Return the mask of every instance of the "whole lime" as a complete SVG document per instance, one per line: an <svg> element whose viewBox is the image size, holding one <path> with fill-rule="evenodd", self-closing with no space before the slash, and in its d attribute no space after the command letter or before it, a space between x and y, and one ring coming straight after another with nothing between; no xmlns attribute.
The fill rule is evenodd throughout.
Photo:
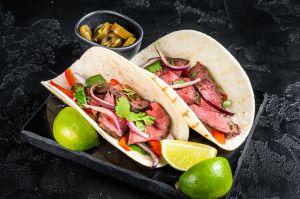
<svg viewBox="0 0 300 199"><path fill-rule="evenodd" d="M230 189L233 181L232 176L232 172L229 163L226 158L218 157L214 157L216 158L211 158L203 161L193 166L188 170L180 176L178 183L179 188L187 195L192 198L197 199L212 199L219 198L225 195Z"/></svg>
<svg viewBox="0 0 300 199"><path fill-rule="evenodd" d="M90 149L99 145L98 135L96 131L88 121L77 111L73 108L69 107L66 107L59 112L54 121L53 126L53 134L56 141L61 145L69 149L78 151L82 151Z"/></svg>

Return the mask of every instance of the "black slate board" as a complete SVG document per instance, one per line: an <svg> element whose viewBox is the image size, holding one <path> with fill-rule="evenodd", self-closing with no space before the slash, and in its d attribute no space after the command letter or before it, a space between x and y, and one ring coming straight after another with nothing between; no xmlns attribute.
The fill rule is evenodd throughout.
<svg viewBox="0 0 300 199"><path fill-rule="evenodd" d="M78 163L119 180L129 184L161 197L166 198L186 198L183 193L175 189L174 185L178 178L182 172L177 171L168 166L154 170L143 166L130 159L107 142L101 138L99 147L85 152L77 152L66 149L57 144L53 138L52 133L52 123L57 113L66 105L51 94L26 124L21 132L21 140L56 155ZM267 98L267 94L262 93L261 91L255 90L256 114L254 124L248 137L241 147L232 152L228 152L218 149L218 156L226 157L229 161L234 175L234 179L236 179L243 159L243 155L247 148L250 141ZM208 141L203 139L196 132L191 132L190 140L209 144L217 147Z"/></svg>

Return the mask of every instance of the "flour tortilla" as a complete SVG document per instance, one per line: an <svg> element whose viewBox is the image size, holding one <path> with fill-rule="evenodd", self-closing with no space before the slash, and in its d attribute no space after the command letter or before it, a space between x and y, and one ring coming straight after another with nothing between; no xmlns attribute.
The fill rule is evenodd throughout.
<svg viewBox="0 0 300 199"><path fill-rule="evenodd" d="M99 47L92 47L83 54L81 58L74 63L70 68L73 73L76 72L85 78L98 74L100 74L108 81L113 78L122 83L127 84L142 97L151 101L155 101L161 104L168 113L171 119L171 125L170 132L175 139L184 140L188 140L189 132L189 128L180 114L176 109L174 104L170 101L159 87L142 70L121 56L114 52L105 48ZM152 166L152 162L150 156L145 156L138 152L132 150L128 152L121 147L118 143L118 140L112 137L101 129L98 124L81 109L76 103L55 87L50 84L50 80L41 82L46 88L60 99L70 106L76 109L80 114L84 116L87 120L97 131L104 139L134 160L145 166L150 167ZM52 80L57 84L65 88L69 88L63 73ZM161 167L167 164L162 159L157 167Z"/></svg>
<svg viewBox="0 0 300 199"><path fill-rule="evenodd" d="M230 151L235 149L241 145L248 135L254 120L255 108L255 103L253 91L248 77L236 59L218 42L209 36L200 32L192 30L179 30L171 33L159 39L137 54L131 61L138 66L143 65L148 59L159 56L154 48L155 44L162 52L165 56L183 58L189 60L192 67L198 61L207 67L213 78L222 88L232 102L232 107L227 110L235 113L231 120L240 125L241 130L241 134L235 137L226 140L226 144L223 145L217 142L196 115L189 107L179 96L173 89L156 76L148 71L144 70L147 75L153 79L176 105L181 115L183 115L189 126L197 132L222 148Z"/></svg>

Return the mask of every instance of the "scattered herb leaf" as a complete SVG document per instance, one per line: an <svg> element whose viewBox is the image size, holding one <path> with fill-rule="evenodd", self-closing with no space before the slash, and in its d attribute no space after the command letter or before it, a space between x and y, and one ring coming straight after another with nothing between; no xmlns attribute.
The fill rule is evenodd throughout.
<svg viewBox="0 0 300 199"><path fill-rule="evenodd" d="M173 83L176 84L181 84L186 82L186 81L181 79L179 80L174 80Z"/></svg>
<svg viewBox="0 0 300 199"><path fill-rule="evenodd" d="M225 108L229 108L231 105L231 101L229 100L225 100L222 105L224 109Z"/></svg>
<svg viewBox="0 0 300 199"><path fill-rule="evenodd" d="M196 101L200 102L200 96L198 92L196 92Z"/></svg>
<svg viewBox="0 0 300 199"><path fill-rule="evenodd" d="M162 68L160 61L157 61L147 67L146 70L147 70L152 73L155 73L161 70Z"/></svg>
<svg viewBox="0 0 300 199"><path fill-rule="evenodd" d="M136 123L135 123L137 128L141 131L144 132L146 132L146 130L145 126L142 121L136 121Z"/></svg>
<svg viewBox="0 0 300 199"><path fill-rule="evenodd" d="M199 72L197 70L195 73L194 71L191 75L191 78L195 78L198 74Z"/></svg>
<svg viewBox="0 0 300 199"><path fill-rule="evenodd" d="M120 97L117 101L115 108L116 114L121 118L126 118L130 112L130 105L128 99L124 97Z"/></svg>
<svg viewBox="0 0 300 199"><path fill-rule="evenodd" d="M172 65L176 64L175 63L174 60L170 58L171 59L166 60Z"/></svg>
<svg viewBox="0 0 300 199"><path fill-rule="evenodd" d="M124 94L131 99L134 99L136 95L136 92L131 89L124 86L123 86L122 90L126 93Z"/></svg>
<svg viewBox="0 0 300 199"><path fill-rule="evenodd" d="M134 122L138 122L136 121L142 122L147 125L152 125L154 122L156 118L148 115L144 112L135 113L130 111L130 104L127 98L123 97L120 97L117 101L115 109L116 110L116 114L121 118L124 118L129 121Z"/></svg>

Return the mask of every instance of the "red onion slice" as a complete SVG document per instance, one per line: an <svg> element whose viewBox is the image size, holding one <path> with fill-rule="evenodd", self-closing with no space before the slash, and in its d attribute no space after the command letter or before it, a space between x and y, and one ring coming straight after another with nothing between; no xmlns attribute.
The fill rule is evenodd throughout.
<svg viewBox="0 0 300 199"><path fill-rule="evenodd" d="M97 83L99 84L94 84L90 89L90 94L92 98L93 99L99 103L100 103L100 105L109 109L114 109L115 106L97 97L94 93L95 90L97 86L102 85L101 83Z"/></svg>
<svg viewBox="0 0 300 199"><path fill-rule="evenodd" d="M156 168L159 162L159 160L157 156L153 153L149 147L141 143L136 144L140 147L147 153L151 156L152 161L153 165L152 163L152 168Z"/></svg>
<svg viewBox="0 0 300 199"><path fill-rule="evenodd" d="M83 85L85 85L86 79L79 74L80 73L75 72L74 75L75 79L80 83Z"/></svg>
<svg viewBox="0 0 300 199"><path fill-rule="evenodd" d="M159 57L153 57L155 58L150 58L146 63L140 66L141 68L145 68L150 65L156 62L157 61L161 60L161 58Z"/></svg>
<svg viewBox="0 0 300 199"><path fill-rule="evenodd" d="M185 65L181 66L177 66L170 64L166 58L165 56L164 58L164 56L159 49L155 46L155 48L159 55L161 59L164 64L165 65L170 68L176 71L178 71L185 70L189 68L188 64L189 62Z"/></svg>
<svg viewBox="0 0 300 199"><path fill-rule="evenodd" d="M131 122L127 121L127 125L131 130L132 132L146 139L149 139L149 134L143 132L139 130L133 122Z"/></svg>
<svg viewBox="0 0 300 199"><path fill-rule="evenodd" d="M192 81L186 82L184 83L171 85L172 88L175 89L182 88L186 87L191 86L201 81L201 78L198 78Z"/></svg>
<svg viewBox="0 0 300 199"><path fill-rule="evenodd" d="M87 105L83 105L87 108L90 108L101 113L106 115L112 119L116 125L118 131L121 132L122 132L122 129L120 121L116 114L112 111L106 108L95 106L89 105L85 104Z"/></svg>
<svg viewBox="0 0 300 199"><path fill-rule="evenodd" d="M200 90L199 90L197 86L194 86L196 90L196 92L197 90L199 94L202 99L209 105L218 111L226 115L233 116L235 113L230 112L226 110L225 110L222 108L216 105L210 101L205 98L202 94Z"/></svg>

